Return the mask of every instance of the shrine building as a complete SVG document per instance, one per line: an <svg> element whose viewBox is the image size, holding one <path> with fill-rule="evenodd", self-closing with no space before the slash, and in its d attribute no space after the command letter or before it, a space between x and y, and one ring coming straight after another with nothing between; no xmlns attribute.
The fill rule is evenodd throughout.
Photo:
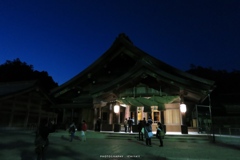
<svg viewBox="0 0 240 160"><path fill-rule="evenodd" d="M110 131L114 131L114 124L118 124L123 125L124 119L131 117L134 121L135 126L142 120L151 117L153 121L153 126L160 122L165 126L167 132L181 132L181 127L184 123L189 127L194 127L194 120L191 116L191 112L195 105L200 104L205 100L214 86L214 82L209 80L192 75L175 68L157 59L135 46L131 40L124 34L120 34L107 51L93 63L74 77L58 87L54 89L51 93L55 98L55 104L51 107L58 111L58 121L63 124L67 124L71 122L80 123L84 119L87 123L90 129L94 130L97 119L100 117L102 121L101 130ZM182 113L179 108L182 103L186 106L186 113ZM133 127L134 132L137 127ZM186 116L183 120L183 114Z"/></svg>
<svg viewBox="0 0 240 160"><path fill-rule="evenodd" d="M53 112L48 108L53 105L54 105L53 101L46 91L42 88L38 81L19 81L17 82L1 82L0 85L0 129L20 129L25 128L32 129L36 129L42 119L54 120L55 122L57 119L57 114Z"/></svg>

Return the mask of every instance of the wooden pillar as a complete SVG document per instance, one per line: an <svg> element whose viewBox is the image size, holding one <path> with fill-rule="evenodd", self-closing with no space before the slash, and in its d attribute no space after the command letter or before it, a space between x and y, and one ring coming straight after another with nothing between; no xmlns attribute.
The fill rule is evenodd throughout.
<svg viewBox="0 0 240 160"><path fill-rule="evenodd" d="M117 124L120 124L120 118L121 110L121 106L119 106L119 111L120 112L116 113L117 117Z"/></svg>
<svg viewBox="0 0 240 160"><path fill-rule="evenodd" d="M12 124L14 116L14 110L15 104L13 104L13 108L12 108L9 122L8 127L12 127Z"/></svg>
<svg viewBox="0 0 240 160"><path fill-rule="evenodd" d="M110 106L108 107L110 107L109 120L109 124L113 124L113 105L111 103Z"/></svg>
<svg viewBox="0 0 240 160"><path fill-rule="evenodd" d="M129 119L127 118L130 117L130 109L129 105L127 105L125 111L125 118Z"/></svg>
<svg viewBox="0 0 240 160"><path fill-rule="evenodd" d="M81 124L82 120L83 120L82 113L82 109L78 109L78 122L76 122Z"/></svg>
<svg viewBox="0 0 240 160"><path fill-rule="evenodd" d="M98 117L97 116L97 108L94 108L94 117L93 124L95 130L95 125Z"/></svg>
<svg viewBox="0 0 240 160"><path fill-rule="evenodd" d="M38 120L38 125L36 126L39 126L41 120L42 114L42 101L41 99L39 106L38 111L39 109Z"/></svg>
<svg viewBox="0 0 240 160"><path fill-rule="evenodd" d="M31 93L29 93L28 98L27 111L24 124L24 128L27 128L28 124L29 116L30 112L31 100Z"/></svg>
<svg viewBox="0 0 240 160"><path fill-rule="evenodd" d="M65 121L66 115L66 110L67 109L63 108L63 114L62 123L66 122Z"/></svg>
<svg viewBox="0 0 240 160"><path fill-rule="evenodd" d="M99 113L98 117L102 118L102 115L101 117L102 113L102 109L100 105L99 109Z"/></svg>
<svg viewBox="0 0 240 160"><path fill-rule="evenodd" d="M58 113L57 115L56 110L55 108L53 112L55 112L53 114L54 118L53 119L56 124L58 120Z"/></svg>
<svg viewBox="0 0 240 160"><path fill-rule="evenodd" d="M164 119L164 111L160 111L160 116L161 114L160 119L161 117L161 123L164 124L165 124Z"/></svg>
<svg viewBox="0 0 240 160"><path fill-rule="evenodd" d="M71 112L71 121L73 122L74 113L74 109L72 107Z"/></svg>
<svg viewBox="0 0 240 160"><path fill-rule="evenodd" d="M15 96L13 101L11 113L9 122L8 127L12 127L13 120L14 118L14 114L16 103L16 98Z"/></svg>
<svg viewBox="0 0 240 160"><path fill-rule="evenodd" d="M29 117L30 111L30 106L28 104L27 109L27 111L25 119L24 128L27 128L28 124Z"/></svg>

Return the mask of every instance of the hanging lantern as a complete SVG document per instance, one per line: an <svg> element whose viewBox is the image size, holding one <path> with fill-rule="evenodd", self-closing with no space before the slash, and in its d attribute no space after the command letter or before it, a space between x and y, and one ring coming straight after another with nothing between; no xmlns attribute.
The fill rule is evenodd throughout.
<svg viewBox="0 0 240 160"><path fill-rule="evenodd" d="M187 109L186 106L186 104L182 104L184 103L180 104L180 111L183 113L185 113Z"/></svg>
<svg viewBox="0 0 240 160"><path fill-rule="evenodd" d="M114 107L114 111L115 113L119 113L120 107L117 103Z"/></svg>

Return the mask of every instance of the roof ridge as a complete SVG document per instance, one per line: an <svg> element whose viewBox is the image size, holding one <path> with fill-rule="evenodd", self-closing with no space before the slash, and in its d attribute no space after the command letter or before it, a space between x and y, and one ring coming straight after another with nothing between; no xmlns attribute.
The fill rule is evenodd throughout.
<svg viewBox="0 0 240 160"><path fill-rule="evenodd" d="M4 82L0 82L1 86L3 84L24 84L35 83L39 80L30 80L28 81L10 81Z"/></svg>
<svg viewBox="0 0 240 160"><path fill-rule="evenodd" d="M124 33L120 33L117 38L118 39L125 39L126 40L132 44L133 44L133 43L129 37Z"/></svg>

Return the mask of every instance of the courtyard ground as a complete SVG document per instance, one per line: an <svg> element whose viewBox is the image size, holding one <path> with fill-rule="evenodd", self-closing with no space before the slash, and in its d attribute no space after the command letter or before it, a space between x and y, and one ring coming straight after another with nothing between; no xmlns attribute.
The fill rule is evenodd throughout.
<svg viewBox="0 0 240 160"><path fill-rule="evenodd" d="M152 147L146 146L144 141L139 141L137 133L125 133L101 132L87 131L87 141L83 142L79 140L80 132L76 132L76 138L71 142L69 142L69 133L66 131L58 131L50 134L49 138L50 144L47 153L47 159L50 160L134 160L151 160L149 159L158 160L235 160L240 159L240 151L238 147L209 142L207 135L197 135L199 134L191 135L192 134L184 135L175 135L168 132L164 140L164 147L159 147L159 141L154 136L152 139ZM0 134L1 138L0 145L0 160L35 160L36 156L34 152L34 131L13 131L1 130Z"/></svg>

